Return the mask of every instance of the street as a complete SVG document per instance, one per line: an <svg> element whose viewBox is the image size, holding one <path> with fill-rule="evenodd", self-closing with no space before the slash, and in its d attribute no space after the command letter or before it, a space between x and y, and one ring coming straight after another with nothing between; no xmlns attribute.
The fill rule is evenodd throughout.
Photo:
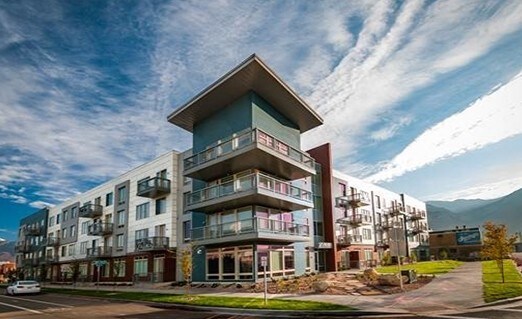
<svg viewBox="0 0 522 319"><path fill-rule="evenodd" d="M193 319L237 319L260 318L286 318L291 317L296 318L296 314L291 313L272 315L258 315L245 313L235 314L195 311L188 311L176 309L164 309L154 305L134 302L127 302L76 296L70 296L48 293L36 295L28 295L11 297L3 295L4 291L0 289L0 318L34 319L45 318L54 318L95 319L99 318L142 319L182 318ZM426 318L439 319L471 319L484 318L507 319L517 319L522 317L522 301L506 305L476 309L450 314L423 314L372 316L352 316L359 318L413 318L422 319ZM306 318L332 318L333 316L321 315L314 315ZM336 318L351 317L349 316L335 316Z"/></svg>

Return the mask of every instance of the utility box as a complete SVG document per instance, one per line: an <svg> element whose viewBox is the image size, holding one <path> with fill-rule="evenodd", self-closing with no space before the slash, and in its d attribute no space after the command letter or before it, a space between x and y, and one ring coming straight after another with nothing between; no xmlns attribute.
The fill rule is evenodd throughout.
<svg viewBox="0 0 522 319"><path fill-rule="evenodd" d="M411 283L416 282L417 280L417 274L415 270L401 270L401 276L405 276L408 278L408 282Z"/></svg>

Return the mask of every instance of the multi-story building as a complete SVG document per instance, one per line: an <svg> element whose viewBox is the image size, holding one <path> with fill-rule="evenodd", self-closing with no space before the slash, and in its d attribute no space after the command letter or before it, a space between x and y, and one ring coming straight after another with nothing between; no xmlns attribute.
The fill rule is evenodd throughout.
<svg viewBox="0 0 522 319"><path fill-rule="evenodd" d="M45 242L47 231L47 223L49 211L46 207L24 218L20 221L18 233L18 240L15 247L16 259L16 267L20 270L19 275L29 278L37 278L41 276L42 266L40 265L45 264Z"/></svg>
<svg viewBox="0 0 522 319"><path fill-rule="evenodd" d="M47 277L54 281L63 281L75 276L80 280L123 281L145 280L150 281L175 281L175 270L165 271L165 269L175 269L175 256L177 221L179 203L178 180L178 152L171 151L114 179L49 209L46 258L51 267ZM95 265L96 260L104 261Z"/></svg>
<svg viewBox="0 0 522 319"><path fill-rule="evenodd" d="M184 159L184 176L192 179L192 190L185 195L185 212L190 216L191 226L190 249L195 249L193 281L250 281L267 276L288 276L311 271L309 248L313 238L310 230L311 212L313 205L311 190L306 182L315 173L314 160L301 149L301 134L321 124L323 120L257 57L253 55L168 117L169 121L193 133L192 155ZM266 261L266 271L261 265Z"/></svg>
<svg viewBox="0 0 522 319"><path fill-rule="evenodd" d="M171 114L168 121L192 133L192 148L182 153L171 152L56 206L49 210L45 260L50 267L47 277L54 281L70 280L74 274L78 280L123 281L181 281L185 279L178 264L187 251L192 257L192 282L251 282L267 277L290 276L319 271L330 271L373 266L390 247L404 257L425 242L426 212L424 203L332 170L332 158L328 144L306 152L301 149L301 134L322 124L322 119L266 65L257 56L253 55Z"/></svg>
<svg viewBox="0 0 522 319"><path fill-rule="evenodd" d="M325 144L308 151L318 164L318 176L314 179L315 191L314 227L316 236L314 248L316 252L317 268L321 270L333 271L374 266L382 259L384 253L388 252L395 256L399 255L409 257L414 253L418 259L428 259L428 229L425 203L405 194L399 194L332 169L331 144Z"/></svg>

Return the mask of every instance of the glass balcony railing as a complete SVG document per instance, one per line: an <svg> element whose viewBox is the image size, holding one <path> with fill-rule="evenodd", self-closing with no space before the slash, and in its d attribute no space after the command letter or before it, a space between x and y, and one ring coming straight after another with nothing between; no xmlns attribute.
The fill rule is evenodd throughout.
<svg viewBox="0 0 522 319"><path fill-rule="evenodd" d="M98 204L87 203L80 207L79 213L79 217L86 218L97 218L103 215L103 206Z"/></svg>
<svg viewBox="0 0 522 319"><path fill-rule="evenodd" d="M153 237L149 237L145 238L137 239L135 243L135 251L139 251L164 250L169 248L169 241L170 241L169 237L159 236L155 236Z"/></svg>
<svg viewBox="0 0 522 319"><path fill-rule="evenodd" d="M110 246L99 246L101 247L87 248L86 253L87 257L90 258L109 257L112 255L112 247Z"/></svg>
<svg viewBox="0 0 522 319"><path fill-rule="evenodd" d="M254 129L228 139L216 145L189 157L184 160L184 169L189 170L219 158L226 155L231 154L248 146L257 143L271 149L293 161L308 167L314 169L315 165L314 159L306 153L289 145L278 139L258 129Z"/></svg>
<svg viewBox="0 0 522 319"><path fill-rule="evenodd" d="M137 192L137 196L152 198L156 198L156 197L165 195L170 193L170 186L171 180L159 177L153 177L138 182L137 188L138 188Z"/></svg>
<svg viewBox="0 0 522 319"><path fill-rule="evenodd" d="M104 236L109 235L113 233L114 225L113 223L93 223L88 226L88 235L93 236Z"/></svg>
<svg viewBox="0 0 522 319"><path fill-rule="evenodd" d="M233 222L213 225L192 229L192 240L197 241L223 238L229 236L235 236L245 234L258 234L267 233L285 236L293 236L308 237L310 236L309 225L258 217Z"/></svg>
<svg viewBox="0 0 522 319"><path fill-rule="evenodd" d="M231 181L192 192L186 195L186 202L187 208L209 201L217 199L247 191L256 189L263 190L278 196L286 197L288 201L296 200L308 203L312 203L312 193L308 191L292 185L290 183L259 173L254 173L240 177L239 177Z"/></svg>

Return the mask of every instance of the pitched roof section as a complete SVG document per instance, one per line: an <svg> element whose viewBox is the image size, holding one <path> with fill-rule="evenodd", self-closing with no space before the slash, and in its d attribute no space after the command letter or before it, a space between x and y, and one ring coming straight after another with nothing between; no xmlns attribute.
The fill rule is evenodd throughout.
<svg viewBox="0 0 522 319"><path fill-rule="evenodd" d="M324 123L322 118L284 82L257 56L253 54L248 58L197 95L192 99L169 115L168 121L193 133L194 125L225 107L250 91L254 91L260 95L282 114L290 120L298 125L301 133L305 132Z"/></svg>

